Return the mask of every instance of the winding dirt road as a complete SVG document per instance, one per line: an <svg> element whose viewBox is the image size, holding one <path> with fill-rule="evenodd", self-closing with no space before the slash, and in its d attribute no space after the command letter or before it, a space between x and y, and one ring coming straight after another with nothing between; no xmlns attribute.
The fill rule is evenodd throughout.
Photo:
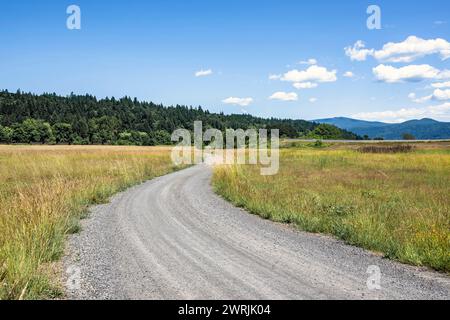
<svg viewBox="0 0 450 320"><path fill-rule="evenodd" d="M71 237L69 244L69 253L64 262L65 267L81 271L80 287L67 288L68 299L423 299L450 299L450 278L442 274L389 261L362 249L351 246L329 237L300 232L289 226L278 224L259 218L233 206L214 194L210 185L211 169L204 165L198 165L142 184L114 197L110 204L94 207L90 217L83 221L83 232ZM380 289L369 289L367 283L369 275L367 271L370 266L377 266L381 272Z"/></svg>

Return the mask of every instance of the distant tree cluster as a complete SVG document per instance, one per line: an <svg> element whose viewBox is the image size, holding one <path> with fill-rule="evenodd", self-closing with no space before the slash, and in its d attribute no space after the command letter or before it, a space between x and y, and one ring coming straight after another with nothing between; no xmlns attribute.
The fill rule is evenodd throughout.
<svg viewBox="0 0 450 320"><path fill-rule="evenodd" d="M273 129L279 129L281 137L294 138L350 139L361 139L357 135L330 125L318 124L302 120L276 119L277 118L265 119L248 115L226 115L222 113L212 113L200 107L196 108L178 105L168 107L150 102L143 102L126 97L120 99L108 98L99 100L91 95L71 95L66 97L50 94L36 95L19 91L12 93L6 91L0 91L0 143L72 144L125 145L171 145L171 133L175 130L181 128L193 130L194 121L198 120L202 121L204 130L214 128L224 131L228 129L258 129L262 128Z"/></svg>
<svg viewBox="0 0 450 320"><path fill-rule="evenodd" d="M315 139L340 140L362 140L362 138L350 132L341 129L333 125L327 124L320 124L317 126L306 135L306 137Z"/></svg>
<svg viewBox="0 0 450 320"><path fill-rule="evenodd" d="M404 140L416 140L416 137L413 135L409 133L406 133L402 134L403 141Z"/></svg>

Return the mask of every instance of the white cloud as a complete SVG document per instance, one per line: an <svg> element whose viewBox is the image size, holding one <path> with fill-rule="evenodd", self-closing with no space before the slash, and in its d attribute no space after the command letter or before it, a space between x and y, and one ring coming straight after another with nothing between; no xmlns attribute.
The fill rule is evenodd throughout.
<svg viewBox="0 0 450 320"><path fill-rule="evenodd" d="M291 92L292 93L280 92L277 92L268 98L272 100L291 101L297 101L298 99L298 97L297 93Z"/></svg>
<svg viewBox="0 0 450 320"><path fill-rule="evenodd" d="M433 94L433 98L437 100L450 100L450 89L443 90L439 89L436 89Z"/></svg>
<svg viewBox="0 0 450 320"><path fill-rule="evenodd" d="M373 55L374 51L374 49L367 49L365 48L365 44L363 41L359 40L353 45L353 47L349 46L344 48L346 55L353 61L364 61L366 60L368 56Z"/></svg>
<svg viewBox="0 0 450 320"><path fill-rule="evenodd" d="M418 103L423 103L432 100L442 101L446 100L450 100L450 89L443 90L439 89L435 89L437 90L434 90L433 94L419 98L417 98L415 93L410 93L408 96L413 102Z"/></svg>
<svg viewBox="0 0 450 320"><path fill-rule="evenodd" d="M447 40L440 38L426 40L415 36L409 36L406 40L397 43L391 42L385 44L381 50L367 49L363 41L359 40L351 47L344 48L346 55L349 56L352 61L365 61L368 56L372 56L379 61L398 63L409 63L414 61L417 59L428 55L439 54L442 60L450 59L450 44Z"/></svg>
<svg viewBox="0 0 450 320"><path fill-rule="evenodd" d="M270 76L269 74L269 80L277 80L281 79L282 75L271 74Z"/></svg>
<svg viewBox="0 0 450 320"><path fill-rule="evenodd" d="M450 120L450 102L448 102L443 104L434 106L429 106L422 108L405 108L397 110L390 110L378 112L374 112L360 113L352 115L352 118L364 120L375 121L396 122L400 122L413 119L424 118L431 118L440 119L443 121Z"/></svg>
<svg viewBox="0 0 450 320"><path fill-rule="evenodd" d="M312 65L308 69L301 71L295 69L288 72L283 75L281 79L283 81L288 81L297 83L306 82L333 82L337 81L336 72L338 71L334 70L330 71L323 67Z"/></svg>
<svg viewBox="0 0 450 320"><path fill-rule="evenodd" d="M413 119L418 117L422 117L425 113L425 109L413 108L408 109L404 108L399 110L393 110L395 111L390 110L378 112L374 112L360 113L352 115L352 118L371 121L377 120L375 121L398 122L403 121L406 119Z"/></svg>
<svg viewBox="0 0 450 320"><path fill-rule="evenodd" d="M317 83L307 82L297 82L299 83L294 83L293 86L297 89L312 89L318 87L318 85Z"/></svg>
<svg viewBox="0 0 450 320"><path fill-rule="evenodd" d="M436 83L434 83L430 85L434 88L440 88L438 89L446 88L450 88L450 81L446 82Z"/></svg>
<svg viewBox="0 0 450 320"><path fill-rule="evenodd" d="M445 78L450 77L450 71L447 70L441 71L431 66L426 64L420 65L409 65L404 67L398 68L381 64L373 69L374 74L378 80L389 83L408 82L416 82L421 81L427 79L441 79Z"/></svg>
<svg viewBox="0 0 450 320"><path fill-rule="evenodd" d="M414 93L410 93L408 96L408 98L412 100L413 102L418 103L423 103L428 101L432 99L434 97L431 95L419 98L416 97L418 96Z"/></svg>
<svg viewBox="0 0 450 320"><path fill-rule="evenodd" d="M413 36L409 36L405 41L397 43L390 42L384 45L382 50L375 51L374 56L377 60L391 62L396 62L409 63L419 58L426 56L426 55L439 54L443 60L450 58L450 43L445 40L440 38L427 40Z"/></svg>
<svg viewBox="0 0 450 320"><path fill-rule="evenodd" d="M412 100L416 99L416 94L414 93L410 93L408 96L408 98Z"/></svg>
<svg viewBox="0 0 450 320"><path fill-rule="evenodd" d="M433 99L434 96L432 95L427 95L429 96L425 96L420 98L415 99L414 102L419 103L424 103L430 101L432 99Z"/></svg>
<svg viewBox="0 0 450 320"><path fill-rule="evenodd" d="M345 72L343 76L349 78L353 78L355 76L353 72L349 71Z"/></svg>
<svg viewBox="0 0 450 320"><path fill-rule="evenodd" d="M300 61L299 64L308 65L315 65L319 62L315 59L311 58L311 59L306 60L308 61Z"/></svg>
<svg viewBox="0 0 450 320"><path fill-rule="evenodd" d="M206 70L200 70L195 73L196 78L197 77L201 77L211 75L213 74L213 71L210 69Z"/></svg>
<svg viewBox="0 0 450 320"><path fill-rule="evenodd" d="M440 72L437 78L439 80L445 79L449 79L450 77L450 70L444 70Z"/></svg>
<svg viewBox="0 0 450 320"><path fill-rule="evenodd" d="M319 99L312 97L314 98L310 98L309 101L310 103L314 103Z"/></svg>
<svg viewBox="0 0 450 320"><path fill-rule="evenodd" d="M222 101L223 103L232 105L247 106L249 105L253 102L253 98L244 98L230 97L223 100Z"/></svg>
<svg viewBox="0 0 450 320"><path fill-rule="evenodd" d="M429 112L433 115L441 116L445 116L446 118L450 119L450 102L446 102L446 103L440 105L432 106L428 107Z"/></svg>

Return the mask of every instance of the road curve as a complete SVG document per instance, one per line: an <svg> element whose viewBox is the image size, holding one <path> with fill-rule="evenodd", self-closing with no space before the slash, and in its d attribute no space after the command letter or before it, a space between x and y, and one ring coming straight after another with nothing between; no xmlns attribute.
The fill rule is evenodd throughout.
<svg viewBox="0 0 450 320"><path fill-rule="evenodd" d="M362 249L347 245L330 237L300 232L289 226L278 224L259 218L233 206L214 194L210 185L211 169L204 165L200 165L146 182L114 197L110 204L93 207L90 217L83 221L83 231L71 237L64 266L70 270L69 274L73 277L75 269L80 271L81 281L67 288L67 298L72 299L305 299L450 299L450 278L446 275L389 261ZM381 289L368 289L367 283L369 266L377 266L381 272Z"/></svg>

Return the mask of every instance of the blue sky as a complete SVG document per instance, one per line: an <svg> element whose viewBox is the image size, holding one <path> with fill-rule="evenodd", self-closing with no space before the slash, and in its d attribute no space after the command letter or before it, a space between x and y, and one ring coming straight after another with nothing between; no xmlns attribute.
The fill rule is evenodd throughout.
<svg viewBox="0 0 450 320"><path fill-rule="evenodd" d="M175 104L200 105L214 112L237 113L247 112L258 116L309 119L337 116L351 116L363 119L394 122L416 118L430 117L450 122L450 59L447 55L450 38L450 2L446 0L413 1L266 1L262 0L170 1L106 1L94 0L22 1L2 1L0 15L0 88L36 92L55 92L59 94L90 93L101 97L126 95L168 105ZM366 8L373 3L381 8L382 30L368 30ZM70 30L66 28L67 8L72 3L81 8L81 30ZM208 75L195 76L197 71L210 71ZM361 40L365 46L353 46ZM395 45L383 48L389 41Z"/></svg>

